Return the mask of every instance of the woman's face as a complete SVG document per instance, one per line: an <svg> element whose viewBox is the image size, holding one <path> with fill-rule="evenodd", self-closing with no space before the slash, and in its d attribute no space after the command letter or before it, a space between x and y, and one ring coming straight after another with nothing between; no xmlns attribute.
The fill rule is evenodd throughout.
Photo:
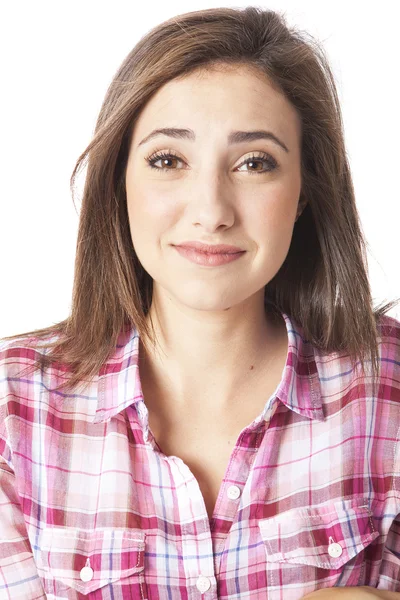
<svg viewBox="0 0 400 600"><path fill-rule="evenodd" d="M224 310L248 299L258 292L263 302L264 286L276 275L287 255L291 240L301 187L300 151L301 143L301 123L295 108L261 76L244 67L209 72L199 71L167 83L149 100L136 121L129 153L126 176L127 205L132 241L139 260L153 280L153 294L166 294L175 301L197 310ZM205 266L193 263L178 252L174 246L186 241L234 245L245 251L237 260L218 266ZM262 131L272 133L279 142L269 135L230 139L234 132ZM158 128L180 129L180 133L149 135ZM157 158L160 153L174 156Z"/></svg>

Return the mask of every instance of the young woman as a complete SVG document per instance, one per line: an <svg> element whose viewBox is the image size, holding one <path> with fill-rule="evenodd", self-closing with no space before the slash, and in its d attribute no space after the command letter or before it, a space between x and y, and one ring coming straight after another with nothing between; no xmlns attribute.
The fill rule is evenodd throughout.
<svg viewBox="0 0 400 600"><path fill-rule="evenodd" d="M366 269L365 244L356 207L334 79L322 47L286 25L282 14L252 6L243 9L219 8L183 14L156 27L141 39L124 61L108 89L91 143L79 158L70 182L87 159L87 171L80 222L71 315L55 326L3 339L0 357L0 597L6 599L113 599L296 600L302 598L400 598L400 461L398 444L400 417L400 323L385 314L395 303L374 309Z"/></svg>

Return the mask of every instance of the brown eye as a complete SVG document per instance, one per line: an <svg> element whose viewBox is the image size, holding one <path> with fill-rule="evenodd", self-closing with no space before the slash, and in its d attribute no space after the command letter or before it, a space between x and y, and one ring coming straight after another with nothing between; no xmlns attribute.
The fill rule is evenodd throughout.
<svg viewBox="0 0 400 600"><path fill-rule="evenodd" d="M252 167L248 170L246 172L250 174L259 174L269 172L274 170L277 166L277 162L271 156L263 152L261 156L254 155L245 160L240 166L246 165ZM266 163L267 167L263 169L257 168L253 168L253 165L262 165L262 163Z"/></svg>
<svg viewBox="0 0 400 600"><path fill-rule="evenodd" d="M174 168L170 168L170 163L174 161L180 161L179 157L173 154L164 152L160 152L146 158L146 160L152 169L160 171L175 170ZM155 166L158 161L161 161L162 165L161 167Z"/></svg>

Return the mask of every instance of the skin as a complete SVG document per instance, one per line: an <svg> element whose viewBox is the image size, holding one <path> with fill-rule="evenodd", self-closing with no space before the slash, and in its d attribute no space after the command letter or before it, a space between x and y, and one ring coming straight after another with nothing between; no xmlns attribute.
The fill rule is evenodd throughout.
<svg viewBox="0 0 400 600"><path fill-rule="evenodd" d="M284 321L273 327L264 308L264 287L278 272L288 253L296 217L304 207L298 207L301 184L301 121L294 106L262 75L242 65L234 68L220 67L210 72L198 71L167 83L149 100L136 121L131 142L126 173L127 206L132 240L139 259L154 281L152 306L150 310L161 352L148 357L142 347L140 351L143 361L142 378L147 374L171 391L170 396L178 409L194 410L200 402L204 410L226 411L249 383L249 372L259 373L281 352L283 369L287 351L287 336ZM246 251L239 260L214 268L197 266L184 258L170 245L189 240L237 245ZM288 147L288 153L270 139L228 145L228 134L233 130L257 130L271 131ZM153 129L161 127L191 128L195 131L196 141L160 135L142 145L138 145ZM144 159L158 151L172 152L179 159L159 160L156 165L170 170L155 172ZM264 151L279 163L275 170L269 171L263 157L252 166L259 173L250 173L252 165L242 163L254 154L261 156Z"/></svg>

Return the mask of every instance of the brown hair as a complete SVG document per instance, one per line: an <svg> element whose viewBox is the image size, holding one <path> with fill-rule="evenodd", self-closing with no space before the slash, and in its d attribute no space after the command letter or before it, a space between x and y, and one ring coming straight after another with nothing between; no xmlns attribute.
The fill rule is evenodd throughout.
<svg viewBox="0 0 400 600"><path fill-rule="evenodd" d="M77 160L70 180L72 193L79 170L87 163L78 234L71 313L66 319L46 328L4 338L9 340L32 335L44 341L48 351L40 356L33 367L45 368L54 362L70 375L59 388L69 390L94 376L114 350L120 331L135 326L146 349L155 344L154 332L146 319L152 300L152 279L139 262L133 247L128 220L125 184L126 165L133 128L140 112L155 92L168 81L200 69L211 69L219 65L244 66L265 77L282 92L297 110L302 122L301 160L302 184L299 204L305 207L295 226L288 255L277 274L265 287L265 303L272 315L284 312L302 327L306 338L323 352L344 351L355 361L359 359L364 370L364 360L370 357L375 378L379 371L378 333L377 321L400 300L373 309L367 272L366 245L356 207L353 185L345 148L342 117L333 75L323 48L310 34L288 26L283 14L250 5L244 9L214 8L181 14L162 23L143 36L122 63L108 89L97 120L93 139Z"/></svg>

